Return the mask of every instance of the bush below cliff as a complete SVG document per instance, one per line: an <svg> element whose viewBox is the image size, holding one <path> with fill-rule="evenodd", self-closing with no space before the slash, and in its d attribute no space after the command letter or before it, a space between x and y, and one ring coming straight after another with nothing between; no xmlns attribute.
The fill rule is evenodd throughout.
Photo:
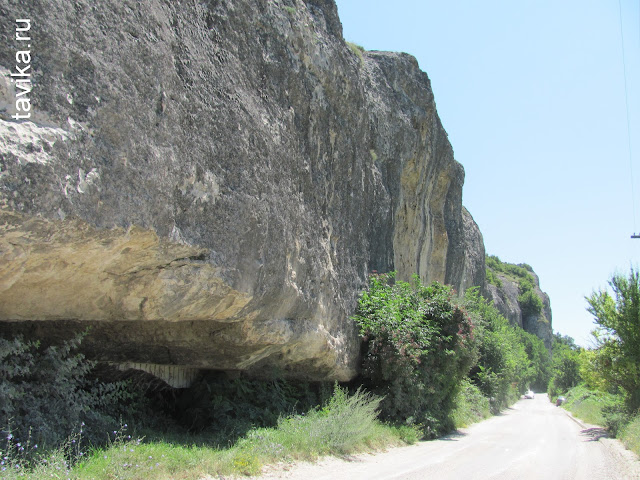
<svg viewBox="0 0 640 480"><path fill-rule="evenodd" d="M381 406L382 418L398 423L417 424L429 438L450 430L453 426L450 417L454 399L460 387L461 382L475 358L475 350L472 339L473 329L469 316L457 303L452 289L436 282L424 286L416 276L412 284L395 280L395 273L371 276L369 290L362 293L354 319L360 328L360 333L364 340L363 355L362 382L370 389L384 397Z"/></svg>
<svg viewBox="0 0 640 480"><path fill-rule="evenodd" d="M354 320L358 323L363 341L363 366L362 381L369 388L386 398L381 405L383 418L396 422L420 425L427 437L450 430L456 416L454 400L464 386L470 381L491 405L491 410L496 413L513 402L529 387L545 391L549 379L551 362L550 355L542 340L516 326L511 325L494 306L479 295L477 289L468 289L464 298L456 297L451 288L437 283L425 286L415 277L413 284L395 281L393 274L371 276L369 290L362 293ZM474 391L464 387L464 395L473 396Z"/></svg>

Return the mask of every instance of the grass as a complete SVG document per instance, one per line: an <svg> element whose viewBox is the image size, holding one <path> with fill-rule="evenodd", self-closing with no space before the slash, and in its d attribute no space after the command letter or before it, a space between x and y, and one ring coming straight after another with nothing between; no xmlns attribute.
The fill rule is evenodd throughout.
<svg viewBox="0 0 640 480"><path fill-rule="evenodd" d="M635 453L640 456L640 413L627 425L622 430L619 436L620 439L627 448L631 450Z"/></svg>
<svg viewBox="0 0 640 480"><path fill-rule="evenodd" d="M149 440L127 434L127 424L111 433L108 445L100 448L88 448L83 445L80 435L71 436L66 443L57 449L42 453L10 439L0 446L0 478L11 480L23 479L38 480L48 478L78 480L199 480L213 476L255 475L260 473L265 465L300 460L313 461L324 455L344 455L415 443L422 437L419 427L406 425L396 426L384 424L377 419L379 406L382 399L359 389L351 394L336 385L331 397L322 408L315 408L305 413L281 418L275 428L254 428L232 445L224 447L211 446L211 438L174 436L169 440L154 436ZM463 385L458 395L453 416L456 427L462 427L489 417L489 403L476 387L467 381Z"/></svg>
<svg viewBox="0 0 640 480"><path fill-rule="evenodd" d="M27 463L10 442L0 452L0 477L7 480L24 479L65 478L76 480L112 480L157 480L170 478L176 480L200 479L209 475L253 475L259 473L264 465L281 461L314 460L323 455L341 455L415 442L418 438L418 431L410 427L392 427L377 421L378 409L381 399L359 390L350 395L342 388L336 387L332 397L323 408L311 410L305 414L280 419L276 428L254 429L229 448L179 444L163 441L146 442L142 439L128 436L125 428L112 434L112 438L107 447L90 450L85 454L73 456L71 443Z"/></svg>
<svg viewBox="0 0 640 480"><path fill-rule="evenodd" d="M578 418L588 423L597 425L606 426L610 434L614 435L629 449L640 456L640 413L630 419L626 414L620 414L621 399L614 395L602 392L588 390L584 385L580 385L570 390L566 395L567 401L563 406Z"/></svg>
<svg viewBox="0 0 640 480"><path fill-rule="evenodd" d="M466 378L462 384L461 388L455 400L455 407L452 413L452 419L456 428L462 428L491 417L490 406L488 398L484 397L478 387L474 385Z"/></svg>
<svg viewBox="0 0 640 480"><path fill-rule="evenodd" d="M583 385L580 385L570 390L566 395L566 402L563 407L570 411L574 416L588 423L598 425L606 425L606 419L603 413L603 409L607 407L616 404L616 396L603 392L592 391L588 389Z"/></svg>
<svg viewBox="0 0 640 480"><path fill-rule="evenodd" d="M359 59L361 66L364 62L364 58L363 54L365 50L362 46L352 42L346 41L347 44L351 50Z"/></svg>

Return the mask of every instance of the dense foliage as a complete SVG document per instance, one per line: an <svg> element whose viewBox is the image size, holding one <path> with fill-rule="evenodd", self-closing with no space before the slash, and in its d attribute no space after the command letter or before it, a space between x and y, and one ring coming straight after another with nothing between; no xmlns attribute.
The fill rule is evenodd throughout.
<svg viewBox="0 0 640 480"><path fill-rule="evenodd" d="M556 397L561 394L576 386L581 382L582 378L580 373L581 361L580 355L582 350L576 345L571 337L561 336L558 332L553 336L552 353L553 360L551 378L548 388L548 392L552 397Z"/></svg>
<svg viewBox="0 0 640 480"><path fill-rule="evenodd" d="M224 373L211 372L198 379L189 389L184 389L173 395L173 401L167 407L178 422L192 432L206 431L218 438L232 440L257 427L271 427L277 425L279 417L303 412L321 404L329 398L333 389L331 384L313 384L301 381L293 382L282 379L264 380L241 378L229 379Z"/></svg>
<svg viewBox="0 0 640 480"><path fill-rule="evenodd" d="M594 317L597 327L592 333L597 347L588 350L577 347L570 337L555 336L553 352L553 376L549 386L549 394L553 397L563 394L568 400L566 407L576 415L588 422L605 425L610 433L620 437L628 447L640 453L640 360L640 277L638 271L632 268L628 276L617 274L609 280L610 291L600 290L587 297L588 310Z"/></svg>
<svg viewBox="0 0 640 480"><path fill-rule="evenodd" d="M132 397L124 383L109 383L92 380L89 375L95 364L87 361L83 355L75 352L84 336L79 335L57 346L53 345L43 349L39 342L28 342L19 337L11 340L0 338L0 427L10 432L12 437L44 445L58 445L74 432L84 430L85 436L92 440L102 436L116 424L118 415Z"/></svg>
<svg viewBox="0 0 640 480"><path fill-rule="evenodd" d="M525 278L519 281L519 291L518 302L520 306L523 318L539 315L542 311L543 303L541 299L537 294L534 289L532 281L528 278Z"/></svg>
<svg viewBox="0 0 640 480"><path fill-rule="evenodd" d="M549 378L550 357L541 339L519 328L512 326L497 310L493 305L481 296L476 289L469 289L465 295L465 304L476 325L476 341L479 351L479 358L469 374L471 379L480 389L485 396L491 399L491 406L494 413L513 402L526 388L545 389Z"/></svg>
<svg viewBox="0 0 640 480"><path fill-rule="evenodd" d="M607 383L612 388L618 388L623 393L626 405L630 411L637 411L640 407L640 273L632 268L628 276L617 274L612 277L609 283L613 296L606 290L595 292L586 299L589 305L588 311L594 316L597 327L593 334L597 342L597 355L595 365Z"/></svg>
<svg viewBox="0 0 640 480"><path fill-rule="evenodd" d="M455 400L455 407L451 414L454 423L457 428L465 427L478 422L491 416L490 401L475 384L468 378L463 378L460 388Z"/></svg>
<svg viewBox="0 0 640 480"><path fill-rule="evenodd" d="M517 264L519 265L503 262L500 259L500 258L494 255L488 255L485 260L486 267L492 270L509 276L513 278L529 279L533 284L533 278L530 274L534 271L531 266L527 264Z"/></svg>
<svg viewBox="0 0 640 480"><path fill-rule="evenodd" d="M384 397L381 406L381 417L390 421L421 425L426 436L433 436L452 427L449 415L453 407L453 401L462 380L476 357L473 339L473 326L468 315L455 301L454 293L451 288L437 283L423 285L417 277L412 284L395 280L393 273L371 276L369 289L361 295L354 319L364 340L362 381L370 390Z"/></svg>
<svg viewBox="0 0 640 480"><path fill-rule="evenodd" d="M152 440L130 435L125 427L114 432L108 445L88 450L80 462L69 462L71 452L63 446L26 462L13 441L7 451L0 442L0 478L8 480L40 480L45 478L107 480L120 479L141 480L225 478L259 474L265 465L298 460L312 460L322 455L333 454L347 455L354 452L403 443L415 443L419 433L409 427L397 428L381 424L376 418L379 399L361 390L349 394L346 389L336 386L333 393L325 403L301 415L282 416L275 428L255 428L234 444L219 448L202 442L202 436L181 441L171 438Z"/></svg>
<svg viewBox="0 0 640 480"><path fill-rule="evenodd" d="M526 388L546 389L551 369L551 360L542 340L509 323L476 289L467 290L464 299L456 297L451 288L437 283L425 286L415 277L412 284L396 281L393 274L371 276L369 290L362 294L355 318L363 338L363 381L368 388L385 397L381 405L383 418L393 421L421 424L427 436L450 429L454 398L464 384L465 397L480 395L487 401L494 413L514 402ZM527 275L527 269L518 266Z"/></svg>
<svg viewBox="0 0 640 480"><path fill-rule="evenodd" d="M94 375L94 365L77 352L82 335L61 345L43 347L37 342L26 342L21 339L0 339L0 427L11 432L1 449L17 462L21 440L31 436L30 444L44 443L60 451L63 468L71 468L69 450L55 448L79 433L95 445L105 444L107 431L116 431L120 419L133 425L132 433L152 425L151 436L168 430L178 435L205 435L211 445L240 445L238 465L255 465L243 448L259 437L259 449L265 448L263 440L274 435L302 444L298 434L311 435L304 449L312 449L329 434L333 450L345 451L352 447L341 447L346 428L358 444L380 435L381 425L372 423L379 410L382 418L394 425L400 438L412 438L418 429L427 438L478 420L509 405L527 388L545 385L551 370L549 357L541 340L512 325L473 288L461 299L451 288L435 282L424 286L417 277L411 283L396 281L394 274L372 275L369 287L360 298L355 318L362 336L362 377L351 386L353 395L329 385L275 380L256 380L213 372L202 376L191 388L178 390L165 386L155 391L141 379L136 385L98 381ZM359 414L368 428L360 430ZM264 427L277 427L277 435ZM145 409L153 404L153 414ZM365 394L363 388L376 396Z"/></svg>

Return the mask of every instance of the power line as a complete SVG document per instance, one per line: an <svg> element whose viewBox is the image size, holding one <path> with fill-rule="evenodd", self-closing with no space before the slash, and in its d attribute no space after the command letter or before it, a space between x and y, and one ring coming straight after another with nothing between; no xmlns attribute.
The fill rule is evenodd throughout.
<svg viewBox="0 0 640 480"><path fill-rule="evenodd" d="M626 116L627 122L627 131L628 143L629 159L631 186L633 219L634 233L631 238L640 238L640 235L636 235L636 220L635 197L634 189L633 168L631 144L630 123L627 78L623 30L622 11L621 0L619 0L619 9L620 27L622 51L623 71L625 95Z"/></svg>

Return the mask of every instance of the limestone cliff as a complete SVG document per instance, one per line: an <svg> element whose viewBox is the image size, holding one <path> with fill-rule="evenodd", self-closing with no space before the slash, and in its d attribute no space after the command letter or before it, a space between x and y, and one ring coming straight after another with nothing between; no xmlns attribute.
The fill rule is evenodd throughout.
<svg viewBox="0 0 640 480"><path fill-rule="evenodd" d="M550 351L553 337L552 322L552 315L549 296L541 290L539 278L529 265L523 264L517 265L501 262L495 255L487 258L487 279L484 289L484 296L493 302L496 308L513 324L541 338Z"/></svg>
<svg viewBox="0 0 640 480"><path fill-rule="evenodd" d="M346 45L333 0L210 0L205 2L135 1L0 0L0 300L1 330L51 337L91 325L85 345L95 359L148 365L270 372L310 379L349 379L356 373L358 346L354 327L348 319L369 272L397 270L401 279L417 272L425 281L440 280L462 289L484 283L484 248L479 230L460 202L464 177L437 114L429 79L409 54L358 51ZM26 49L16 35L16 19L23 19L21 38L29 37L30 92L15 82L17 52ZM26 96L30 101L29 119L24 115Z"/></svg>

